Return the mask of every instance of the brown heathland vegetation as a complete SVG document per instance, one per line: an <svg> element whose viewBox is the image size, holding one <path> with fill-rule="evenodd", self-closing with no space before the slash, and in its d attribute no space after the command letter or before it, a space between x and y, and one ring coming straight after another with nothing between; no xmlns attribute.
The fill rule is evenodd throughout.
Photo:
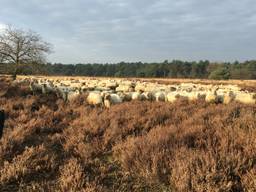
<svg viewBox="0 0 256 192"><path fill-rule="evenodd" d="M179 100L174 104L163 102L136 101L119 104L107 109L99 107L93 107L86 104L84 95L69 103L65 103L53 95L32 95L27 85L9 86L7 79L0 79L0 107L4 109L7 116L3 137L0 141L0 191L124 191L220 191L256 191L256 106L237 103L232 103L228 105L208 103L201 101L189 102L185 100Z"/></svg>

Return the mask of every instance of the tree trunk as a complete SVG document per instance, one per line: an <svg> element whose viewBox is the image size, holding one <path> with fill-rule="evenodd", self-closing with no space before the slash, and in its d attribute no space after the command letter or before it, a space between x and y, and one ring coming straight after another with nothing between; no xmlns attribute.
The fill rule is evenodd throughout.
<svg viewBox="0 0 256 192"><path fill-rule="evenodd" d="M15 71L14 74L12 76L13 81L16 80L17 76L17 73Z"/></svg>
<svg viewBox="0 0 256 192"><path fill-rule="evenodd" d="M17 74L19 66L19 62L18 61L15 65L15 67L14 72L12 76L13 80L16 80L17 76Z"/></svg>

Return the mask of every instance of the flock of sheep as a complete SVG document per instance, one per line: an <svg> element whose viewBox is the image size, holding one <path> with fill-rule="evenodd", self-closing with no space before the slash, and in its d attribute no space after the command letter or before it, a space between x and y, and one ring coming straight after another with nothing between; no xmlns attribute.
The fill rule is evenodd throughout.
<svg viewBox="0 0 256 192"><path fill-rule="evenodd" d="M58 79L54 78L36 77L28 78L24 77L17 80L19 82L29 82L31 90L34 92L41 92L47 94L53 92L66 101L74 100L80 95L86 93L87 97L87 102L92 105L103 105L106 107L110 107L111 105L133 100L137 100L164 101L174 103L179 97L185 98L191 101L199 99L203 99L207 102L223 103L226 104L235 101L247 104L256 104L256 93L251 93L246 91L242 91L241 88L236 85L209 85L188 83L172 84L169 85L156 83L146 82L139 80L111 79L92 79L94 78L82 79L60 78Z"/></svg>

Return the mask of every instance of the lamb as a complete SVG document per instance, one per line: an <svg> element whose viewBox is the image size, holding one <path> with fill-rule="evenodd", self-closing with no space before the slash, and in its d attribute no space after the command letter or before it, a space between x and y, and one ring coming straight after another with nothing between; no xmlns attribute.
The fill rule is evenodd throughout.
<svg viewBox="0 0 256 192"><path fill-rule="evenodd" d="M110 108L111 105L115 104L122 103L122 100L120 96L116 94L106 94L104 98L104 106L108 108Z"/></svg>
<svg viewBox="0 0 256 192"><path fill-rule="evenodd" d="M103 99L100 93L98 92L90 92L87 98L87 102L91 105L102 105L103 103Z"/></svg>

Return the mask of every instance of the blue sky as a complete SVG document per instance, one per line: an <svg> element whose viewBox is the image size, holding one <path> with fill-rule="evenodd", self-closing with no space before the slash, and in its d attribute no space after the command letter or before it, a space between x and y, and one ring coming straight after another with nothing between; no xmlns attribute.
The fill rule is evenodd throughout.
<svg viewBox="0 0 256 192"><path fill-rule="evenodd" d="M48 58L51 62L74 63L134 61L162 61L166 59L196 60L227 61L256 59L256 0L250 0L171 0L55 0L0 0L0 28L7 24L20 28L26 29L30 29L42 35L43 39L53 44L54 52Z"/></svg>

